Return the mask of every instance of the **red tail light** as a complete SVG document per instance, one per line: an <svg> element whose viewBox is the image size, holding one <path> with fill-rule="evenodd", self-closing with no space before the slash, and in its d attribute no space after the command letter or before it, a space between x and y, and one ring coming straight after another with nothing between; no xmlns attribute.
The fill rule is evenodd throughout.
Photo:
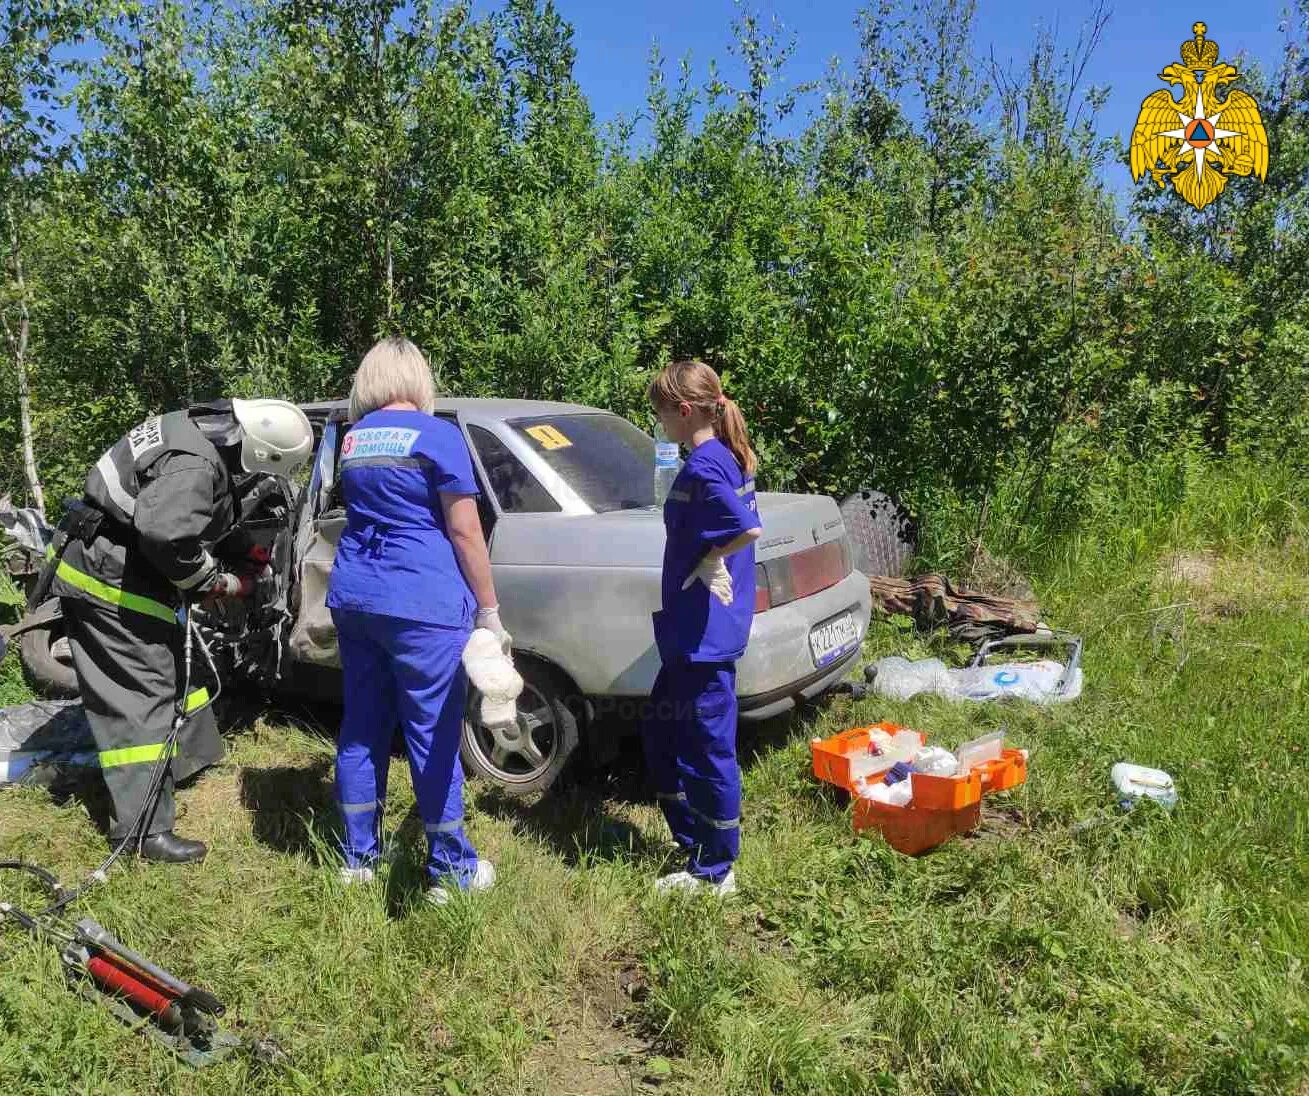
<svg viewBox="0 0 1309 1096"><path fill-rule="evenodd" d="M840 582L852 571L852 552L846 536L833 541L783 557L756 565L755 613L761 612L819 592Z"/></svg>
<svg viewBox="0 0 1309 1096"><path fill-rule="evenodd" d="M791 570L795 598L805 597L839 583L845 576L843 551L839 539L788 556Z"/></svg>

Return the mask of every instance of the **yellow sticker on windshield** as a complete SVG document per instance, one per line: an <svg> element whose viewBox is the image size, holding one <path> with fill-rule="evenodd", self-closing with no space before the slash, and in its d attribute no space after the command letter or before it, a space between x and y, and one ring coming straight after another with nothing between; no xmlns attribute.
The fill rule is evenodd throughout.
<svg viewBox="0 0 1309 1096"><path fill-rule="evenodd" d="M525 432L533 438L544 448L548 450L553 450L571 446L573 443L555 427L551 425L538 425L526 428Z"/></svg>

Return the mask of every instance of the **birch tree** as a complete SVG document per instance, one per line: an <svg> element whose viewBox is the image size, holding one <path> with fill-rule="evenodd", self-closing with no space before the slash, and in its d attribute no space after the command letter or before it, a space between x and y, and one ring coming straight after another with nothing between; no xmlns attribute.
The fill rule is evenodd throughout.
<svg viewBox="0 0 1309 1096"><path fill-rule="evenodd" d="M14 372L25 482L30 502L45 517L45 500L34 446L31 383L34 289L25 260L29 229L39 204L47 170L56 164L62 154L57 117L59 94L66 63L59 56L61 49L80 35L80 10L60 0L7 0L0 9L0 228L3 232L5 278L0 293L0 312L7 355Z"/></svg>

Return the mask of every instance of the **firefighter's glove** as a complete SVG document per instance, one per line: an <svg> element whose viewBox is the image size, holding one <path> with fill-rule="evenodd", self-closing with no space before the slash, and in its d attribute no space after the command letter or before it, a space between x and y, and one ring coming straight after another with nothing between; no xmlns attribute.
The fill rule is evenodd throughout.
<svg viewBox="0 0 1309 1096"><path fill-rule="evenodd" d="M501 622L498 607L477 609L474 624L475 628L485 628L494 634L499 642L502 650L506 655L510 653L512 646L512 638Z"/></svg>
<svg viewBox="0 0 1309 1096"><path fill-rule="evenodd" d="M256 580L253 576L240 576L227 572L220 572L203 592L203 602L207 605L211 605L223 598L249 598L255 590Z"/></svg>
<svg viewBox="0 0 1309 1096"><path fill-rule="evenodd" d="M254 596L261 605L272 600L276 592L276 581L272 566L265 564L254 568L248 572L249 578L254 584Z"/></svg>
<svg viewBox="0 0 1309 1096"><path fill-rule="evenodd" d="M731 606L733 599L733 585L731 576L722 557L706 557L687 578L682 587L684 591L698 580L706 586L712 595L725 606Z"/></svg>

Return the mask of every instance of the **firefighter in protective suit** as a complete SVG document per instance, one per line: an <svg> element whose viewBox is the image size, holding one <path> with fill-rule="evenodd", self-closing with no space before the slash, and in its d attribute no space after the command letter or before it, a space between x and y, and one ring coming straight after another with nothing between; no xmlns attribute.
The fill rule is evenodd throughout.
<svg viewBox="0 0 1309 1096"><path fill-rule="evenodd" d="M204 687L180 699L182 632L179 609L185 600L249 596L255 579L233 573L262 562L248 537L234 528L238 513L232 478L242 471L288 475L309 458L313 430L299 407L277 399L236 400L163 414L137 425L101 456L87 478L83 503L72 505L60 529L67 536L55 568L52 590L59 596L77 678L112 804L111 847L128 838L145 859L174 862L202 860L207 846L174 835L173 783L220 759L224 750ZM179 702L187 713L155 803L146 803L156 766L163 755Z"/></svg>

